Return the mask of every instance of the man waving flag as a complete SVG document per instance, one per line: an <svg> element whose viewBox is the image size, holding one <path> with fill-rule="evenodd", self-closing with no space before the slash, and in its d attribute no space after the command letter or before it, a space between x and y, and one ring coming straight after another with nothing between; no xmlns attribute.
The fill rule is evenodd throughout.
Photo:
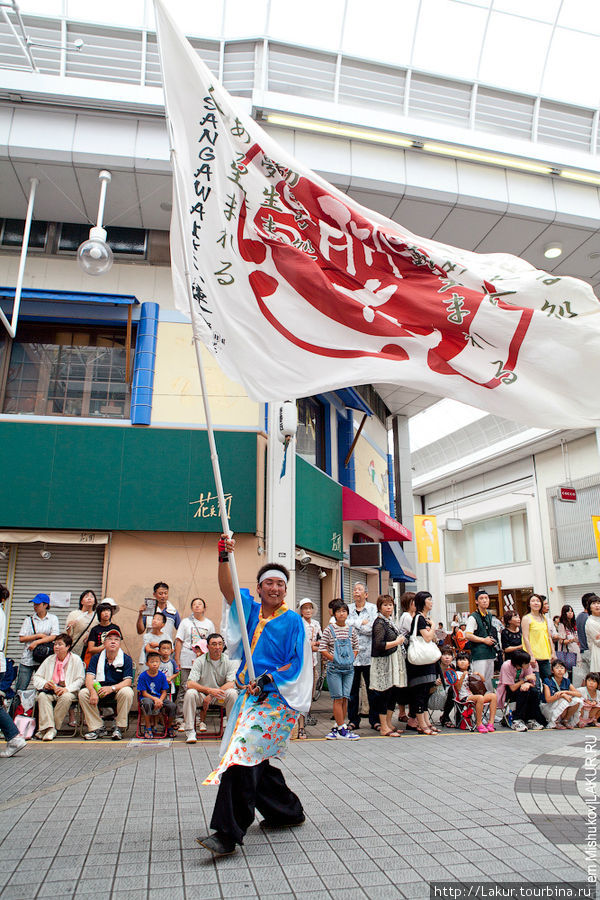
<svg viewBox="0 0 600 900"><path fill-rule="evenodd" d="M574 278L551 276L508 254L476 254L415 236L396 223L359 205L292 157L235 104L175 26L162 0L155 3L174 162L175 193L172 235L172 258L177 306L189 314L188 294L192 291L197 330L228 376L241 383L255 400L305 396L347 385L388 382L459 400L505 417L545 428L599 426L600 305L588 284Z"/></svg>

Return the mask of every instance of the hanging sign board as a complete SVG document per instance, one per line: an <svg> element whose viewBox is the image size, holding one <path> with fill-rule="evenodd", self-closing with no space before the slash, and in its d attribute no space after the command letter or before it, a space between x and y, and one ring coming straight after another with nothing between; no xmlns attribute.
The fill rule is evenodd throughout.
<svg viewBox="0 0 600 900"><path fill-rule="evenodd" d="M559 489L558 499L564 502L577 502L577 494L574 488L565 486L561 486Z"/></svg>

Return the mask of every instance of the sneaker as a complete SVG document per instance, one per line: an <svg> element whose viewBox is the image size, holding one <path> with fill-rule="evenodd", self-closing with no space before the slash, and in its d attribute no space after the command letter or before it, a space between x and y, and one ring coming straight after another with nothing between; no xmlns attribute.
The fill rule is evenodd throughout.
<svg viewBox="0 0 600 900"><path fill-rule="evenodd" d="M511 725L511 729L518 732L523 732L528 730L527 726L524 721L515 719Z"/></svg>
<svg viewBox="0 0 600 900"><path fill-rule="evenodd" d="M345 725L342 725L338 730L338 736L340 739L359 740L360 736L352 731L349 731Z"/></svg>
<svg viewBox="0 0 600 900"><path fill-rule="evenodd" d="M115 727L110 738L114 741L118 740L122 740L122 733L120 729L121 728Z"/></svg>
<svg viewBox="0 0 600 900"><path fill-rule="evenodd" d="M6 749L0 752L0 757L5 758L10 757L14 755L26 746L27 741L19 734L7 742Z"/></svg>
<svg viewBox="0 0 600 900"><path fill-rule="evenodd" d="M331 740L337 740L340 736L338 730L336 726L334 726L331 730L326 736L326 739Z"/></svg>
<svg viewBox="0 0 600 900"><path fill-rule="evenodd" d="M106 727L102 726L101 728L89 732L84 735L84 740L96 740L103 737L106 737L108 734Z"/></svg>
<svg viewBox="0 0 600 900"><path fill-rule="evenodd" d="M197 736L195 730L190 730L185 732L186 736L186 743L189 744L193 744L197 742Z"/></svg>
<svg viewBox="0 0 600 900"><path fill-rule="evenodd" d="M56 729L52 728L49 728L44 734L42 738L43 741L51 741L55 738L57 733Z"/></svg>
<svg viewBox="0 0 600 900"><path fill-rule="evenodd" d="M201 721L199 724L199 729L198 727L199 732L205 732L207 731L207 727L205 723Z"/></svg>
<svg viewBox="0 0 600 900"><path fill-rule="evenodd" d="M536 720L528 720L527 725L527 729L535 731L544 730L544 726Z"/></svg>
<svg viewBox="0 0 600 900"><path fill-rule="evenodd" d="M490 733L495 731L495 727L493 723L488 723L486 727L487 732Z"/></svg>

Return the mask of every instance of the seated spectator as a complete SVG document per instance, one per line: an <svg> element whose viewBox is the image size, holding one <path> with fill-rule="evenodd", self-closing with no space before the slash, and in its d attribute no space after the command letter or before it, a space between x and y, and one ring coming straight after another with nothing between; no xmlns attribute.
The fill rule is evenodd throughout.
<svg viewBox="0 0 600 900"><path fill-rule="evenodd" d="M49 655L51 655L52 649L51 644L60 631L58 619L56 615L49 613L50 599L46 593L38 593L31 601L34 612L24 619L19 635L19 641L24 647L15 686L15 692L27 689L34 672L44 660L37 658L39 653L33 653L44 645L48 645Z"/></svg>
<svg viewBox="0 0 600 900"><path fill-rule="evenodd" d="M168 698L170 686L166 676L159 668L161 659L160 654L156 651L150 651L146 658L146 669L138 678L137 687L143 722L145 740L154 738L153 723L161 713L165 716L165 727L168 737L174 737L176 732L173 726L175 711L175 703Z"/></svg>
<svg viewBox="0 0 600 900"><path fill-rule="evenodd" d="M27 742L20 734L13 720L5 708L3 703L0 702L0 729L4 736L6 743L6 748L0 752L0 757L5 758L11 757L24 748ZM5 645L6 629L6 618L3 606L6 600L10 598L10 593L6 585L0 584L0 675L7 672L6 659L3 650Z"/></svg>
<svg viewBox="0 0 600 900"><path fill-rule="evenodd" d="M436 630L435 631L436 640L439 646L443 644L447 636L447 634L445 630L442 622L439 622Z"/></svg>
<svg viewBox="0 0 600 900"><path fill-rule="evenodd" d="M120 628L117 624L112 622L113 615L120 610L113 598L105 598L97 608L96 613L98 620L98 624L92 627L89 634L84 655L84 662L87 667L93 655L100 654L104 648L104 640L108 631L112 630L117 631L122 640L122 633Z"/></svg>
<svg viewBox="0 0 600 900"><path fill-rule="evenodd" d="M452 663L443 671L444 682L448 687L448 702L450 705L450 710L445 706L442 714L441 725L447 728L455 728L459 726L458 715L458 711L454 709L454 723L450 723L450 715L454 706L454 701L455 693L454 689L458 676L456 665L456 659L452 650ZM444 652L442 652L441 665L444 658ZM446 656L444 661L448 661L448 656Z"/></svg>
<svg viewBox="0 0 600 900"><path fill-rule="evenodd" d="M500 670L500 678L497 691L498 703L501 709L507 701L516 703L511 729L516 731L539 730L545 728L546 720L540 708L542 696L536 685L536 675L531 663L530 654L521 648L514 648Z"/></svg>
<svg viewBox="0 0 600 900"><path fill-rule="evenodd" d="M225 705L226 713L229 716L237 698L238 693L235 687L235 679L238 663L232 660L224 653L225 645L222 636L216 632L208 636L208 652L198 657L191 667L183 704L184 728L186 735L186 743L195 743L197 739L195 721L197 708L201 704L199 732L206 731L205 719L210 704Z"/></svg>
<svg viewBox="0 0 600 900"><path fill-rule="evenodd" d="M495 732L494 721L497 705L497 698L495 692L486 692L483 677L478 673L470 672L470 658L468 653L464 651L458 653L456 658L457 670L457 678L454 688L458 700L473 704L476 718L476 730L480 733ZM489 705L489 721L487 725L482 725L484 705Z"/></svg>
<svg viewBox="0 0 600 900"><path fill-rule="evenodd" d="M453 623L453 628L451 636L451 641L457 653L458 652L464 651L467 641L463 631L465 627L463 623L459 623L455 625Z"/></svg>
<svg viewBox="0 0 600 900"><path fill-rule="evenodd" d="M85 670L82 659L71 651L72 639L68 633L60 633L55 639L53 645L54 653L43 662L33 676L33 684L37 692L38 714L38 730L35 737L45 741L52 741L61 727L66 714L70 711L71 704L77 700L77 695L84 682Z"/></svg>
<svg viewBox="0 0 600 900"><path fill-rule="evenodd" d="M319 660L318 651L319 642L322 635L321 627L318 621L312 618L314 611L314 606L310 598L305 598L300 601L298 611L302 618L306 634L312 650L313 680L313 694L318 675L317 668ZM306 732L305 728L306 720L309 719L308 725L315 722L314 718L310 720L310 708L306 716L300 714L298 724L298 739L306 739Z"/></svg>
<svg viewBox="0 0 600 900"><path fill-rule="evenodd" d="M142 647L139 660L139 669L140 673L146 669L147 665L147 657L150 651L158 652L159 645L161 639L168 636L166 627L167 619L166 614L158 610L152 617L150 630L144 633L142 639Z"/></svg>
<svg viewBox="0 0 600 900"><path fill-rule="evenodd" d="M454 652L452 647L446 645L441 648L442 653L440 661L440 671L430 696L428 709L431 711L440 710L441 714L440 724L445 727L453 728L454 726L450 721L450 716L453 706L453 693L449 686L446 676L446 672L453 667L454 661Z"/></svg>
<svg viewBox="0 0 600 900"><path fill-rule="evenodd" d="M161 660L159 668L165 675L170 686L169 699L175 700L178 688L177 679L179 668L174 658L173 651L173 645L170 638L164 638L159 642L158 650Z"/></svg>
<svg viewBox="0 0 600 900"><path fill-rule="evenodd" d="M544 679L544 691L545 703L543 711L548 721L548 729L572 729L579 721L584 700L578 689L573 688L570 681L566 675L566 666L560 661L556 659L551 662L552 677Z"/></svg>
<svg viewBox="0 0 600 900"><path fill-rule="evenodd" d="M99 714L99 707L116 707L116 726L112 732L112 740L121 740L123 731L127 729L129 712L133 702L133 665L131 657L121 650L121 634L115 627L104 634L104 648L102 652L93 656L88 667L84 686L79 693L79 703L84 714L87 725L90 731L84 735L86 740L94 740L108 735L108 731Z"/></svg>
<svg viewBox="0 0 600 900"><path fill-rule="evenodd" d="M585 677L583 686L579 690L584 700L579 723L579 727L597 726L600 715L600 693L598 689L600 684L600 673L590 673Z"/></svg>
<svg viewBox="0 0 600 900"><path fill-rule="evenodd" d="M350 730L346 724L348 705L354 674L354 660L359 651L358 637L354 628L346 625L350 607L343 601L332 601L332 609L335 619L335 624L329 624L325 629L318 648L327 663L327 678L329 689L333 702L333 714L336 723L325 738L331 740L340 738L356 740L360 737Z"/></svg>
<svg viewBox="0 0 600 900"><path fill-rule="evenodd" d="M71 611L67 617L65 629L66 633L72 638L73 643L71 648L71 652L83 657L88 636L88 633L94 621L96 609L98 605L96 594L91 590L86 590L80 595L78 609Z"/></svg>

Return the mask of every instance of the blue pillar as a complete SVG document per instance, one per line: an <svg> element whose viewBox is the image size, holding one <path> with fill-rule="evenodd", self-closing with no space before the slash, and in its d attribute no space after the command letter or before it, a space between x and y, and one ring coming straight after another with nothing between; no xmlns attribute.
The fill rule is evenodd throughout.
<svg viewBox="0 0 600 900"><path fill-rule="evenodd" d="M150 425L151 420L154 376L155 370L157 336L159 313L159 304L152 302L146 302L141 305L141 311L138 325L132 386L131 403L131 425Z"/></svg>

